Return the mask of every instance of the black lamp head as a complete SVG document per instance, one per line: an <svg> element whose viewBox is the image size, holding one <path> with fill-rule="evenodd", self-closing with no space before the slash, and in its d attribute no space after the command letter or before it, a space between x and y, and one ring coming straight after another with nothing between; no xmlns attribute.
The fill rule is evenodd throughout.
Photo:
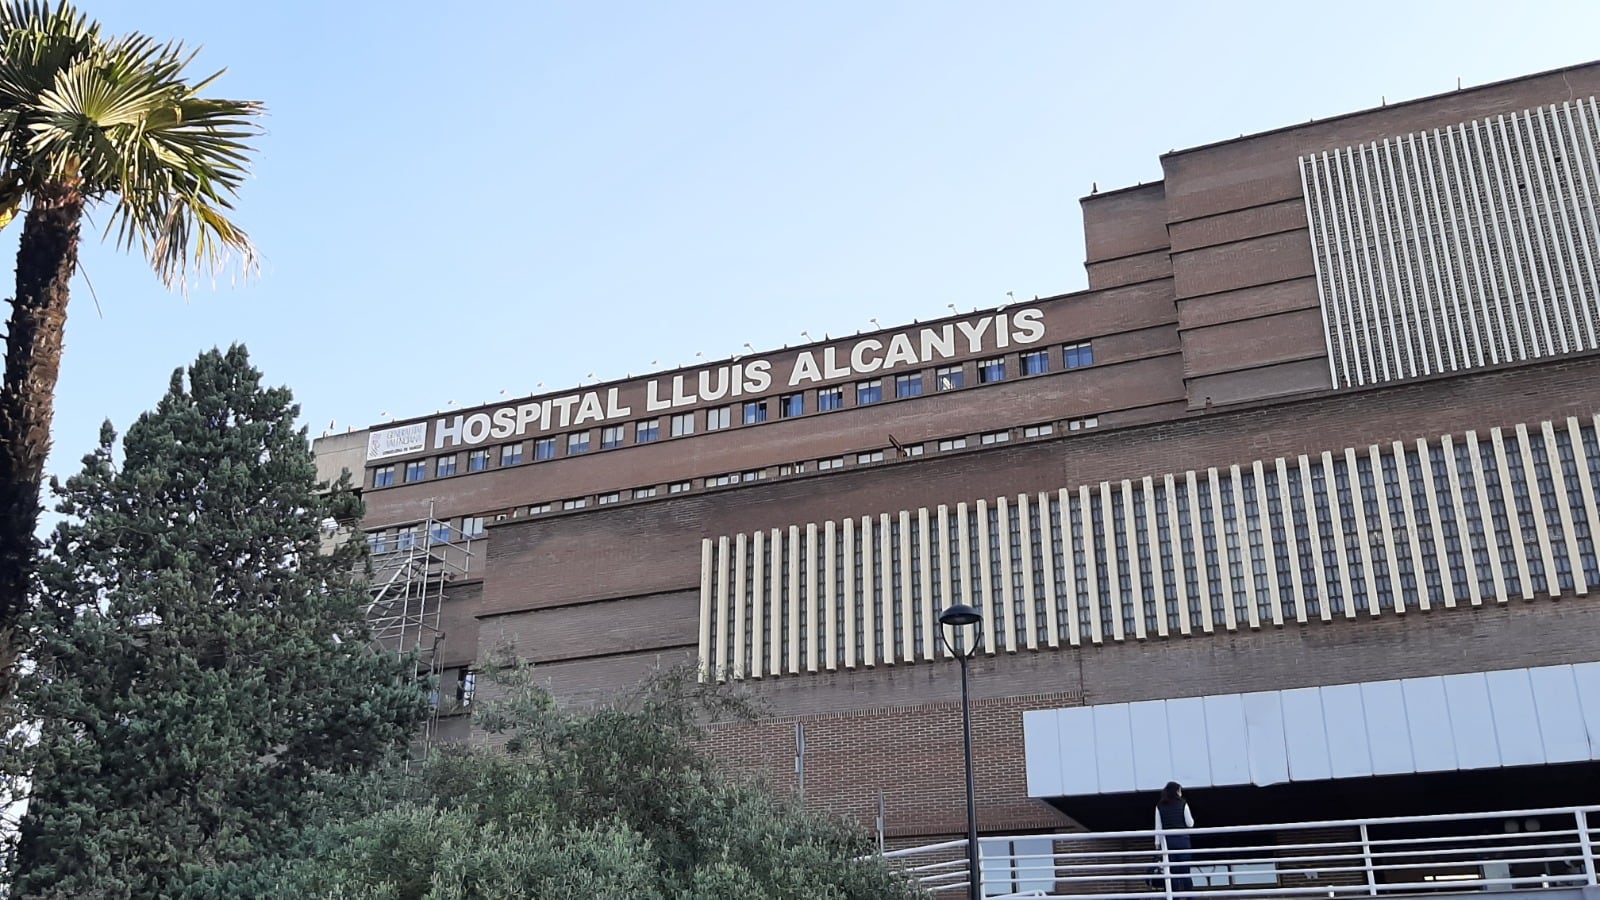
<svg viewBox="0 0 1600 900"><path fill-rule="evenodd" d="M970 659L978 650L983 630L983 616L974 606L963 604L955 604L941 611L938 617L941 639L950 654L963 660ZM959 642L961 649L956 648Z"/></svg>
<svg viewBox="0 0 1600 900"><path fill-rule="evenodd" d="M941 625L955 627L965 627L982 621L982 615L975 607L964 604L955 604L943 610L939 615L938 619Z"/></svg>

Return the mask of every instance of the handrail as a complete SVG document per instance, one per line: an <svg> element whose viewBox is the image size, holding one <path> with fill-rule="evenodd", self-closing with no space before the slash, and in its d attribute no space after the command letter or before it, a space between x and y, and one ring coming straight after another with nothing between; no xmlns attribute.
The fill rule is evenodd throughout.
<svg viewBox="0 0 1600 900"><path fill-rule="evenodd" d="M1597 877L1591 818L1600 806L1571 806L1404 817L1400 816L1143 831L999 835L983 839L982 872L987 896L1093 897L1099 900L1169 900L1203 892L1208 900L1260 897L1378 897L1418 891L1466 891L1595 885ZM952 840L880 854L935 894L967 888L970 879L963 840ZM1484 824L1504 819L1553 818L1538 830L1507 832ZM1313 832L1280 844L1248 839L1251 835ZM1197 846L1181 850L1170 848L1163 835L1189 834ZM1387 826L1409 826L1417 832L1403 836L1381 833ZM1010 853L1014 841L1034 844L1027 852ZM1125 849L1128 843L1149 842L1146 848ZM1224 834L1233 840L1207 847ZM1003 845L1008 852L988 852Z"/></svg>
<svg viewBox="0 0 1600 900"><path fill-rule="evenodd" d="M1579 812L1600 813L1600 805L1588 805L1448 814L1307 821L1240 825L1236 826L1162 829L1163 834L1183 834L1198 835L1221 832L1232 833L1295 830L1315 830L1366 825L1375 826L1490 819L1523 818L1550 815L1572 815ZM1058 840L1138 838L1153 839L1156 833L1152 829L1108 832L1076 831L1048 835ZM996 834L983 836L982 840L1033 839L1045 836L1037 834ZM948 843L964 847L964 839Z"/></svg>

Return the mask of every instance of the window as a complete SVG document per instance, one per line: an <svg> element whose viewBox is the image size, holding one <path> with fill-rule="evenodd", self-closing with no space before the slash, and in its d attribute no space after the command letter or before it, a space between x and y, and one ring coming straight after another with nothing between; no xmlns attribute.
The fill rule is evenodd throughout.
<svg viewBox="0 0 1600 900"><path fill-rule="evenodd" d="M541 461L552 459L556 457L557 445L557 440L553 437L546 437L535 440L534 445L534 460Z"/></svg>
<svg viewBox="0 0 1600 900"><path fill-rule="evenodd" d="M1048 352L1044 350L1022 353L1021 358L1022 375L1028 376L1046 374L1048 370Z"/></svg>
<svg viewBox="0 0 1600 900"><path fill-rule="evenodd" d="M883 398L882 385L881 379L875 379L867 381L858 382L856 386L857 390L857 406L880 402Z"/></svg>
<svg viewBox="0 0 1600 900"><path fill-rule="evenodd" d="M417 544L420 533L420 529L417 525L397 530L397 543L398 549L403 551L414 548Z"/></svg>
<svg viewBox="0 0 1600 900"><path fill-rule="evenodd" d="M1054 434L1054 428L1053 424L1043 424L1045 425L1030 426L1024 429L1024 436L1027 438L1034 438L1052 435Z"/></svg>
<svg viewBox="0 0 1600 900"><path fill-rule="evenodd" d="M692 483L688 481L682 481L669 484L669 493L674 494L690 491L692 487Z"/></svg>
<svg viewBox="0 0 1600 900"><path fill-rule="evenodd" d="M485 533L485 518L481 516L475 517L464 517L462 524L462 533L467 537L482 537Z"/></svg>
<svg viewBox="0 0 1600 900"><path fill-rule="evenodd" d="M1008 431L1002 431L982 434L980 440L981 444L988 445L1008 442L1010 435Z"/></svg>
<svg viewBox="0 0 1600 900"><path fill-rule="evenodd" d="M1192 866L1193 882L1196 886L1217 887L1224 888L1236 885L1274 885L1278 883L1277 871L1273 862L1207 865ZM1460 879L1459 875L1440 874L1436 875L1424 875L1421 880L1444 882ZM1469 880L1478 877L1475 873L1464 877Z"/></svg>
<svg viewBox="0 0 1600 900"><path fill-rule="evenodd" d="M842 386L818 390L818 411L829 411L842 408L844 392Z"/></svg>
<svg viewBox="0 0 1600 900"><path fill-rule="evenodd" d="M451 539L451 527L447 521L438 521L433 523L430 530L430 538L433 543L448 543Z"/></svg>
<svg viewBox="0 0 1600 900"><path fill-rule="evenodd" d="M984 894L989 895L1019 896L1037 894L1055 890L1054 846L1049 837L1029 837L1010 839L982 839L980 843L983 859L980 864ZM1195 884L1204 883L1197 878Z"/></svg>
<svg viewBox="0 0 1600 900"><path fill-rule="evenodd" d="M457 456L454 454L437 458L435 465L435 477L441 477L450 476L455 474L457 469Z"/></svg>
<svg viewBox="0 0 1600 900"><path fill-rule="evenodd" d="M1091 416L1082 418L1069 420L1067 424L1069 431L1077 431L1098 426L1098 420L1097 416Z"/></svg>
<svg viewBox="0 0 1600 900"><path fill-rule="evenodd" d="M819 471L831 470L843 467L845 462L844 457L837 457L835 458L818 460L817 467Z"/></svg>
<svg viewBox="0 0 1600 900"><path fill-rule="evenodd" d="M939 440L938 447L939 451L947 451L963 449L967 446L967 442L965 438L958 438L954 439Z"/></svg>
<svg viewBox="0 0 1600 900"><path fill-rule="evenodd" d="M787 476L804 473L807 465L803 462L800 463L784 464L779 467L779 476Z"/></svg>
<svg viewBox="0 0 1600 900"><path fill-rule="evenodd" d="M1063 347L1063 358L1064 368L1071 369L1090 366L1094 361L1091 341L1067 345Z"/></svg>
<svg viewBox="0 0 1600 900"><path fill-rule="evenodd" d="M650 419L637 423L635 440L636 444L656 441L660 435L660 419Z"/></svg>
<svg viewBox="0 0 1600 900"><path fill-rule="evenodd" d="M369 552L373 554L383 554L389 552L390 548L388 538L388 534L384 532L368 534Z"/></svg>
<svg viewBox="0 0 1600 900"><path fill-rule="evenodd" d="M740 476L742 481L747 483L766 479L766 472L763 468L758 470L749 470L742 472Z"/></svg>
<svg viewBox="0 0 1600 900"><path fill-rule="evenodd" d="M609 449L621 446L624 442L625 428L621 425L607 426L602 429L601 449Z"/></svg>
<svg viewBox="0 0 1600 900"><path fill-rule="evenodd" d="M866 464L883 462L884 458L884 454L882 450L858 454L856 460L857 464Z"/></svg>
<svg viewBox="0 0 1600 900"><path fill-rule="evenodd" d="M524 448L522 443L519 442L515 444L505 445L500 448L500 464L502 467L520 464L523 460Z"/></svg>
<svg viewBox="0 0 1600 900"><path fill-rule="evenodd" d="M468 467L468 472L474 472L486 470L488 466L489 458L489 449L478 449L469 452Z"/></svg>
<svg viewBox="0 0 1600 900"><path fill-rule="evenodd" d="M590 432L586 431L571 433L567 436L567 455L571 456L588 452L590 447Z"/></svg>
<svg viewBox="0 0 1600 900"><path fill-rule="evenodd" d="M395 465L388 465L374 469L373 474L373 487L386 487L395 484Z"/></svg>
<svg viewBox="0 0 1600 900"><path fill-rule="evenodd" d="M547 513L552 512L552 504L548 502L530 505L527 512L532 515Z"/></svg>
<svg viewBox="0 0 1600 900"><path fill-rule="evenodd" d="M923 444L907 445L902 448L902 455L908 457L917 457L923 455L925 448Z"/></svg>
<svg viewBox="0 0 1600 900"><path fill-rule="evenodd" d="M936 385L938 390L943 391L964 387L964 372L961 366L948 366L936 369Z"/></svg>
<svg viewBox="0 0 1600 900"><path fill-rule="evenodd" d="M465 709L471 706L475 693L475 673L463 668L460 672L456 687L456 706L460 709Z"/></svg>
<svg viewBox="0 0 1600 900"><path fill-rule="evenodd" d="M695 422L694 413L677 414L670 416L670 436L677 436L692 435L695 430ZM713 430L715 426L708 421L708 430Z"/></svg>
<svg viewBox="0 0 1600 900"><path fill-rule="evenodd" d="M598 500L598 505L608 505L620 502L621 498L620 492L611 492L599 495Z"/></svg>
<svg viewBox="0 0 1600 900"><path fill-rule="evenodd" d="M781 418L800 416L804 413L804 393L782 395L779 399L779 413Z"/></svg>
<svg viewBox="0 0 1600 900"><path fill-rule="evenodd" d="M633 489L633 498L638 499L651 498L657 496L657 488L653 486L649 487L639 488Z"/></svg>
<svg viewBox="0 0 1600 900"><path fill-rule="evenodd" d="M409 483L424 480L426 476L426 460L414 460L406 463L404 474L404 480Z"/></svg>
<svg viewBox="0 0 1600 900"><path fill-rule="evenodd" d="M585 508L588 504L587 498L577 498L573 499L564 500L562 506L563 510L573 510Z"/></svg>
<svg viewBox="0 0 1600 900"><path fill-rule="evenodd" d="M747 425L761 423L767 421L767 408L764 401L751 401L743 404L743 423Z"/></svg>
<svg viewBox="0 0 1600 900"><path fill-rule="evenodd" d="M708 488L737 484L740 477L738 473L734 473L723 475L706 477L704 480L704 486Z"/></svg>
<svg viewBox="0 0 1600 900"><path fill-rule="evenodd" d="M707 410L707 431L726 429L731 426L732 416L732 407L726 406Z"/></svg>
<svg viewBox="0 0 1600 900"><path fill-rule="evenodd" d="M895 394L898 399L922 395L923 381L921 372L900 375L895 378Z"/></svg>
<svg viewBox="0 0 1600 900"><path fill-rule="evenodd" d="M994 383L1005 379L1005 358L993 358L980 361L977 365L979 383Z"/></svg>

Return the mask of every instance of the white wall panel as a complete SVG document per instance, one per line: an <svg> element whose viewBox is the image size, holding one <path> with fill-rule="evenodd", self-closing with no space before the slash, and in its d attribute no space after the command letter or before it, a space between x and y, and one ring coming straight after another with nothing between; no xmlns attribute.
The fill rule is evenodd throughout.
<svg viewBox="0 0 1600 900"><path fill-rule="evenodd" d="M1492 768L1501 765L1501 758L1495 737L1494 720L1486 678L1481 672L1442 677L1460 769Z"/></svg>
<svg viewBox="0 0 1600 900"><path fill-rule="evenodd" d="M1064 710L1051 709L1024 711L1022 715L1026 774L1029 797L1050 797L1066 794L1063 774L1066 768L1063 764L1060 735L1059 718Z"/></svg>
<svg viewBox="0 0 1600 900"><path fill-rule="evenodd" d="M1117 793L1135 790L1137 785L1135 774L1130 715L1128 703L1093 706L1098 774L1101 793Z"/></svg>
<svg viewBox="0 0 1600 900"><path fill-rule="evenodd" d="M1437 677L1407 679L1402 681L1411 750L1416 772L1450 771L1459 768L1443 678Z"/></svg>
<svg viewBox="0 0 1600 900"><path fill-rule="evenodd" d="M1290 778L1281 695L1281 691L1243 693L1242 700L1246 723L1249 783L1257 785L1269 785L1287 782Z"/></svg>
<svg viewBox="0 0 1600 900"><path fill-rule="evenodd" d="M1573 665L1572 669L1581 709L1579 711L1587 733L1591 759L1600 759L1600 662Z"/></svg>
<svg viewBox="0 0 1600 900"><path fill-rule="evenodd" d="M1415 771L1411 748L1405 700L1401 682L1397 680L1361 683L1362 703L1374 775L1407 774Z"/></svg>
<svg viewBox="0 0 1600 900"><path fill-rule="evenodd" d="M1580 711L1580 702L1576 683L1571 666L1554 666L1530 669L1528 673L1539 724L1539 732L1543 746L1543 761L1551 764L1588 760L1590 756L1587 733Z"/></svg>
<svg viewBox="0 0 1600 900"><path fill-rule="evenodd" d="M1060 708L1056 722L1058 731L1058 746L1060 747L1062 794L1066 796L1101 793L1098 770L1097 735L1094 706Z"/></svg>
<svg viewBox="0 0 1600 900"><path fill-rule="evenodd" d="M1322 702L1329 747L1331 769L1335 778L1361 777L1373 775L1371 756L1360 687L1356 684L1321 687Z"/></svg>
<svg viewBox="0 0 1600 900"><path fill-rule="evenodd" d="M1130 703L1129 708L1136 787L1140 790L1160 790L1173 776L1172 747L1165 704L1162 700Z"/></svg>
<svg viewBox="0 0 1600 900"><path fill-rule="evenodd" d="M748 590L746 569L747 557L747 536L741 533L735 536L734 541L733 576L734 580L733 602L734 606L734 623L732 647L732 661L730 677L734 679L742 679L746 672L746 630L745 611L747 606Z"/></svg>
<svg viewBox="0 0 1600 900"><path fill-rule="evenodd" d="M1485 674L1494 721L1494 731L1503 766L1532 765L1543 761L1543 749L1529 673L1524 669L1489 672Z"/></svg>
<svg viewBox="0 0 1600 900"><path fill-rule="evenodd" d="M716 677L712 653L712 637L714 590L714 574L712 570L714 555L714 543L709 539L703 539L701 549L701 613L698 646L699 666L699 680L708 681Z"/></svg>
<svg viewBox="0 0 1600 900"><path fill-rule="evenodd" d="M1250 777L1247 739L1248 735L1243 702L1239 694L1210 695L1204 698L1207 744L1210 757L1212 785L1247 784Z"/></svg>
<svg viewBox="0 0 1600 900"><path fill-rule="evenodd" d="M1201 697L1164 700L1168 720L1173 774L1173 779L1182 784L1207 785L1212 784L1211 768L1204 701Z"/></svg>
<svg viewBox="0 0 1600 900"><path fill-rule="evenodd" d="M1292 781L1324 780L1333 777L1320 691L1317 687L1282 691L1281 700L1289 776Z"/></svg>

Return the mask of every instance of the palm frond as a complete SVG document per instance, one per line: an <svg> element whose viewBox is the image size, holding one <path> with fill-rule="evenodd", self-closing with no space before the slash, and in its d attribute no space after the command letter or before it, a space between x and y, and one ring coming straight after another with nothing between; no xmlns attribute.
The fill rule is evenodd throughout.
<svg viewBox="0 0 1600 900"><path fill-rule="evenodd" d="M259 134L260 103L199 97L222 73L190 83L184 74L196 55L178 42L161 42L138 33L107 40L95 24L64 2L55 8L35 0L13 0L0 6L0 168L17 173L31 193L52 185L69 187L88 199L115 202L105 230L124 249L140 248L165 284L182 286L191 268L217 270L235 255L250 269L254 251L247 235L229 220L233 199L248 173L251 140Z"/></svg>
<svg viewBox="0 0 1600 900"><path fill-rule="evenodd" d="M50 85L55 73L92 50L100 41L99 25L64 2L53 11L46 2L13 2L0 6L0 109L15 103L27 103Z"/></svg>

